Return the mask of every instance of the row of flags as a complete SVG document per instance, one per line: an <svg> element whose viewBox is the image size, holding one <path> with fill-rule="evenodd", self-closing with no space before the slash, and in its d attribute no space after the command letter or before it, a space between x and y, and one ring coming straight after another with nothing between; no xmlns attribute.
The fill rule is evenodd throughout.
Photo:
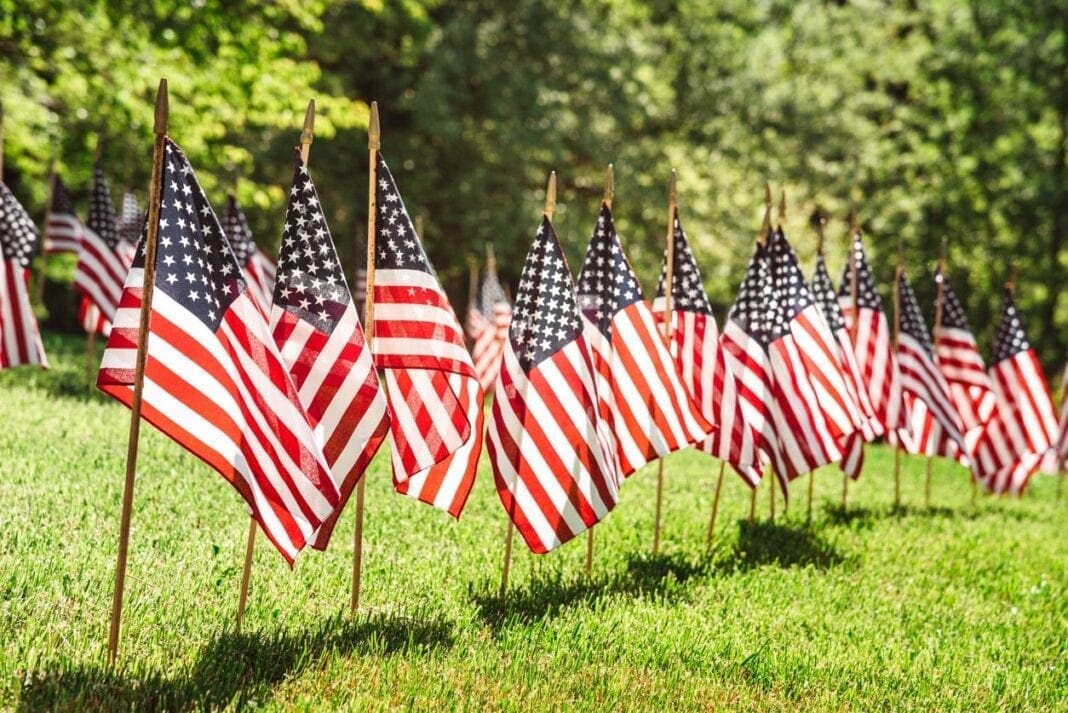
<svg viewBox="0 0 1068 713"><path fill-rule="evenodd" d="M1020 492L1045 458L1055 468L1068 456L1068 408L1057 425L1047 386L1008 290L991 366L987 371L959 303L942 269L936 275L943 313L932 339L906 273L897 270L895 327L882 305L858 230L837 291L821 253L809 282L781 226L764 230L720 332L676 206L672 206L670 239L654 301L645 299L614 224L610 198L602 204L581 268L574 280L547 210L534 237L512 305L491 265L461 327L419 239L385 159L376 152L373 259L365 278L373 296L364 332L307 165L298 152L276 267L256 244L236 201L230 196L224 221L217 217L179 146L165 140L155 263L146 263L146 220L133 200L114 212L106 177L97 165L87 223L78 221L66 190L58 180L47 220L45 251L78 250L75 286L82 295L86 328L108 336L97 382L103 392L131 405L144 284L153 284L142 412L144 418L218 471L236 489L271 542L290 563L305 546L325 548L341 511L382 441L389 439L395 489L459 517L472 485L485 438L501 503L531 550L545 553L592 527L614 509L622 483L643 465L690 445L726 462L753 488L770 467L785 493L789 482L822 465L837 462L852 479L862 473L864 444L883 437L906 452L957 459L993 492ZM17 199L2 185L0 244L5 272L0 287L0 365L47 364L29 304L28 269L41 237ZM487 421L482 402L491 388L495 398Z"/></svg>

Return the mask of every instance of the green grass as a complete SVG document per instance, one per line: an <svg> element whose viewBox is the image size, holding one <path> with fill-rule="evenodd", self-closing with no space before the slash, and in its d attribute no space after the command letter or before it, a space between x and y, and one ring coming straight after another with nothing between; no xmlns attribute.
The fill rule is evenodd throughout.
<svg viewBox="0 0 1068 713"><path fill-rule="evenodd" d="M1040 476L1022 500L983 498L972 508L965 470L941 461L934 466L933 508L923 507L923 461L903 459L903 509L893 509L892 453L874 447L863 479L851 487L849 512L838 509L841 480L833 468L818 472L813 524L805 526L806 479L795 482L789 515L768 523L768 489L761 488L757 524L746 525L749 493L735 476L727 475L713 553L705 553L704 539L718 465L698 452L677 453L667 459L661 555L650 556L656 469L649 465L626 484L617 508L598 529L593 577L583 577L585 549L582 539L544 557L517 548L508 597L498 597L505 525L487 461L461 521L392 492L386 457L379 456L368 476L363 612L347 617L354 517L346 512L328 552L301 555L293 570L260 538L243 634L233 628L247 520L239 497L217 476L150 428L144 430L135 496L121 661L114 670L103 665L116 554L128 411L88 391L82 339L47 336L54 371L0 371L0 707L29 709L245 707L322 708L630 709L725 708L748 710L1065 710L1068 687L1068 551L1065 534L1067 505L1056 504L1054 479Z"/></svg>

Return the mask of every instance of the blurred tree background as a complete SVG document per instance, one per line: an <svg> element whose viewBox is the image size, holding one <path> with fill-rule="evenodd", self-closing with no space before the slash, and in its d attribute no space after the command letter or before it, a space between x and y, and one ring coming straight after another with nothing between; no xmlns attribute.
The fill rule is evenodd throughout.
<svg viewBox="0 0 1068 713"><path fill-rule="evenodd" d="M413 214L424 216L426 248L459 308L466 303L468 261L494 244L504 279L514 284L537 220L548 170L560 173L558 228L576 269L595 219L605 163L616 164L616 218L628 252L648 293L654 288L666 229L666 189L670 168L678 169L681 213L721 318L735 290L760 222L764 180L788 195L787 233L808 265L815 252L815 216L829 217L827 250L832 266L841 264L847 242L845 215L855 203L883 288L889 288L897 242L904 239L908 269L931 318L932 274L942 236L949 238L949 270L983 347L988 348L1001 300L1000 288L1015 264L1020 270L1018 301L1049 373L1061 366L1068 343L1068 301L1062 288L1068 269L1068 5L1064 1L722 0L578 0L569 4L538 0L337 0L37 2L0 1L0 91L5 111L5 179L38 217L43 214L50 162L76 193L83 217L97 138L114 188L130 184L144 196L150 166L152 99L160 75L171 80L171 133L190 156L205 187L220 202L235 185L260 244L277 249L294 146L307 99L315 96L319 109L311 164L342 257L354 268L364 240L367 102L376 98L383 114L383 148ZM49 274L72 269L59 260Z"/></svg>

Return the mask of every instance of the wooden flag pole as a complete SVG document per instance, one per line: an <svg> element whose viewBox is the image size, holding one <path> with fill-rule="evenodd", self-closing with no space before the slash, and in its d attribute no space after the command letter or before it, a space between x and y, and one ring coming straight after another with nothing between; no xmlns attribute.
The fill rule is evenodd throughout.
<svg viewBox="0 0 1068 713"><path fill-rule="evenodd" d="M939 339L942 326L943 314L944 285L946 264L947 244L947 238L942 238L936 281L936 293L933 332L933 345L936 360ZM932 455L927 457L925 477L925 507L929 509L931 505L931 491L932 471L934 456Z"/></svg>
<svg viewBox="0 0 1068 713"><path fill-rule="evenodd" d="M376 202L377 167L378 156L381 146L381 130L377 102L372 101L370 108L370 117L368 131L369 169L367 233L367 285L364 328L367 344L374 345L374 294L375 272L376 224L377 207ZM365 488L366 478L359 478L356 489L356 503L352 584L350 612L355 613L359 607L362 571L364 518L365 510Z"/></svg>
<svg viewBox="0 0 1068 713"><path fill-rule="evenodd" d="M855 244L856 238L860 233L855 207L851 207L848 218L849 226L849 246L850 294L852 315L849 327L850 341L850 347L855 348L859 324L859 311L857 303L859 294L858 277L858 257ZM850 475L843 471L842 505L843 514L848 506L848 491Z"/></svg>
<svg viewBox="0 0 1068 713"><path fill-rule="evenodd" d="M894 317L892 338L892 347L896 353L898 346L901 320L900 313L900 281L904 272L904 240L899 235L893 297ZM894 447L894 507L899 508L901 504L900 489L901 448L900 443Z"/></svg>
<svg viewBox="0 0 1068 713"><path fill-rule="evenodd" d="M118 650L132 508L133 491L136 471L143 391L151 309L155 276L155 262L159 223L160 195L165 142L169 112L167 82L165 78L160 81L155 104L153 161L147 222L147 232L144 248L145 252L136 362L135 367L125 479L121 512L120 537L111 615L107 660L111 665L116 661Z"/></svg>
<svg viewBox="0 0 1068 713"><path fill-rule="evenodd" d="M726 461L721 462L714 493L714 497L709 524L706 536L706 549L711 550L714 540L714 532L724 477Z"/></svg>
<svg viewBox="0 0 1068 713"><path fill-rule="evenodd" d="M509 513L505 542L505 553L502 568L502 577L499 595L504 596L507 590L512 556L512 545L515 526L511 513ZM551 222L556 206L557 182L555 171L551 171L547 184L543 215Z"/></svg>
<svg viewBox="0 0 1068 713"><path fill-rule="evenodd" d="M669 181L668 199L667 246L665 281L665 296L663 317L663 338L669 349L673 333L672 315L674 246L674 218L677 207L677 172L672 169ZM659 550L661 527L662 501L664 476L664 461L661 457L658 462L658 470L656 488L654 530L652 553L657 554Z"/></svg>
<svg viewBox="0 0 1068 713"><path fill-rule="evenodd" d="M603 194L602 201L611 210L614 197L614 167L612 163L609 163L606 168L604 179ZM587 577L592 577L592 570L594 550L594 527L587 528L587 545L586 552L585 573ZM492 255L492 245L490 247L490 255ZM495 273L495 259L494 261L494 275ZM662 459L660 465L662 469Z"/></svg>
<svg viewBox="0 0 1068 713"><path fill-rule="evenodd" d="M246 550L239 592L239 599L236 618L236 631L241 632L243 618L246 607L257 529L257 521L250 516ZM310 147L313 141L315 108L315 102L312 98L308 103L302 129L299 140L299 154L302 165L307 167L309 159Z"/></svg>
<svg viewBox="0 0 1068 713"><path fill-rule="evenodd" d="M3 180L4 140L4 114L2 101L0 101L0 181Z"/></svg>

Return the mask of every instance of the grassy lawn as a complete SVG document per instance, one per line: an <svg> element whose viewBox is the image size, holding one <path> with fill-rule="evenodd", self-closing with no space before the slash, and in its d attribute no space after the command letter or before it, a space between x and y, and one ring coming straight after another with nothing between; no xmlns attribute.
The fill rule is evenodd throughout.
<svg viewBox="0 0 1068 713"><path fill-rule="evenodd" d="M228 484L149 427L144 430L135 496L121 663L114 671L104 667L129 411L87 389L83 339L49 336L46 340L54 371L0 371L0 708L165 707L580 709L902 710L1068 710L1068 554L1065 505L1055 503L1055 479L1039 476L1022 500L982 498L973 508L965 470L940 460L934 469L932 509L923 507L923 460L903 458L903 509L893 509L892 453L873 447L863 479L851 487L849 512L839 510L841 476L831 467L817 473L813 523L805 526L806 478L795 482L788 514L768 523L768 488L761 487L757 523L748 526L749 492L733 474L725 481L714 549L707 554L703 543L719 464L698 452L677 453L667 459L661 555L650 556L657 467L648 465L624 487L618 508L598 529L593 577L585 578L583 540L539 558L518 547L508 597L498 597L505 522L487 460L461 521L393 493L384 451L368 474L363 612L348 617L353 525L351 510L341 519L329 552L302 554L292 571L260 537L244 631L236 635L233 625L247 525L244 507Z"/></svg>

